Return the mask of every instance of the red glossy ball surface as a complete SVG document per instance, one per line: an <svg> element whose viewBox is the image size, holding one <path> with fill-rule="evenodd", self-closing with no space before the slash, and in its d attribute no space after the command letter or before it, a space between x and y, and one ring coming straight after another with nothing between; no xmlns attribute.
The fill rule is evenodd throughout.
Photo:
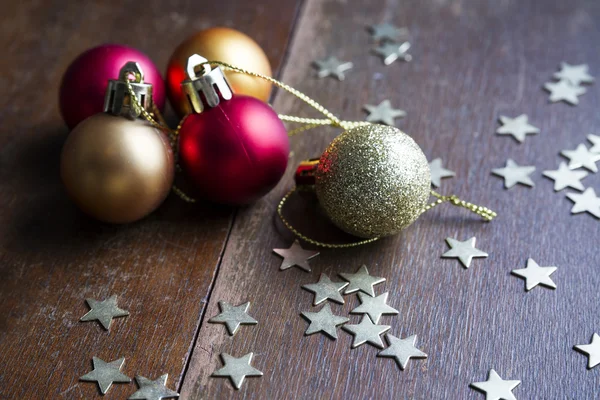
<svg viewBox="0 0 600 400"><path fill-rule="evenodd" d="M179 144L180 164L189 181L203 197L215 202L238 205L250 203L264 195L278 183L285 171L289 155L289 141L285 127L271 107L265 103L252 97L235 95L231 100L223 101L216 107L208 109L199 114L191 114L185 120L180 130Z"/></svg>
<svg viewBox="0 0 600 400"><path fill-rule="evenodd" d="M110 79L118 79L120 70L127 61L137 61L144 72L144 81L153 85L153 98L158 108L163 111L165 102L165 84L160 72L151 59L139 50L124 45L112 44L106 44L89 49L77 57L69 66L62 78L59 96L60 111L68 127L72 129L80 122L92 115L102 112L103 108L105 92Z"/></svg>

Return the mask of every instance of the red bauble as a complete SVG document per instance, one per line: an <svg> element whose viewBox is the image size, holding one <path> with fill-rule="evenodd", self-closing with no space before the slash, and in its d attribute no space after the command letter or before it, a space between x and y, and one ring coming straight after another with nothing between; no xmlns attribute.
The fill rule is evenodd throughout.
<svg viewBox="0 0 600 400"><path fill-rule="evenodd" d="M216 107L205 109L202 113L189 115L181 126L179 142L180 165L190 181L203 197L216 202L237 205L250 203L267 193L278 183L285 171L289 155L289 141L285 127L271 107L265 103L252 97L234 94L230 100L221 101Z"/></svg>
<svg viewBox="0 0 600 400"><path fill-rule="evenodd" d="M120 70L128 61L135 61L140 65L144 75L144 81L153 85L153 98L157 107L162 111L165 103L165 84L160 72L148 56L138 50L127 46L115 44L105 44L88 50L81 54L72 62L63 76L60 88L59 100L61 113L68 127L72 129L80 122L90 116L103 111L104 98L109 79L118 79Z"/></svg>

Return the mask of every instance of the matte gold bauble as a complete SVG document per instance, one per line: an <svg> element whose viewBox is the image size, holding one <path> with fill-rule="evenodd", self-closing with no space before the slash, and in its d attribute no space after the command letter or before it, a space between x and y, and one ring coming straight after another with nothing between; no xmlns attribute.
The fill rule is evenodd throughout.
<svg viewBox="0 0 600 400"><path fill-rule="evenodd" d="M191 112L187 99L181 88L180 84L188 77L186 73L186 66L190 56L197 54L209 60L216 60L231 64L256 73L271 76L272 72L267 56L260 46L248 36L236 30L223 27L215 27L200 31L187 39L179 45L170 58L167 70L167 82L168 96L175 111L181 116L185 115ZM270 96L272 84L267 81L232 71L226 71L225 74L235 93L254 97L266 102Z"/></svg>
<svg viewBox="0 0 600 400"><path fill-rule="evenodd" d="M335 139L321 156L316 173L315 188L319 201L326 213L339 228L358 237L370 238L394 235L408 226L418 218L427 202L430 194L430 170L426 157L414 140L397 128L380 125L367 125L347 130Z"/></svg>
<svg viewBox="0 0 600 400"><path fill-rule="evenodd" d="M138 220L155 210L169 194L174 179L174 161L172 151L165 136L147 122L139 119L135 120L104 114L96 114L80 123L69 135L63 149L61 159L61 174L64 185L69 195L84 212L101 221L112 223L126 223Z"/></svg>

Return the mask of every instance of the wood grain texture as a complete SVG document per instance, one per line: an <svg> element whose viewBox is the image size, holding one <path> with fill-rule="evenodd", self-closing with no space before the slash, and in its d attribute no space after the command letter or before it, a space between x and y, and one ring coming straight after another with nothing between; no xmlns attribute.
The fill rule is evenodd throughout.
<svg viewBox="0 0 600 400"><path fill-rule="evenodd" d="M277 201L292 185L293 170L300 160L319 155L337 132L325 130L293 138L294 155L286 178L270 195L237 215L203 322L218 313L217 301L252 302L250 313L260 324L242 328L234 338L228 337L223 326L203 323L182 388L183 398L311 399L320 398L377 399L484 399L484 395L469 388L471 382L485 380L492 367L504 378L523 382L514 392L518 399L598 399L600 369L586 370L586 357L572 350L573 344L586 343L599 328L598 220L589 215L570 215L571 204L562 193L553 193L551 181L541 177L541 171L558 167L560 150L574 147L600 127L600 85L589 86L578 107L549 103L541 85L550 79L561 61L589 64L593 75L600 76L600 5L597 1L521 0L486 1L396 0L360 2L329 0L306 0L281 79L348 119L363 119L362 106L389 99L409 115L397 125L415 138L430 159L440 156L457 177L443 181L441 192L455 194L497 210L500 216L490 224L483 223L465 211L445 205L425 215L402 234L368 246L347 250L326 250L312 262L312 274L295 269L279 272L280 259L270 249L289 246L293 239L274 219ZM352 272L365 262L372 274L389 279L376 292L390 291L389 303L401 312L397 317L382 317L395 336L419 335L418 346L429 355L428 360L413 360L402 373L391 360L376 358L376 349L366 346L350 350L351 337L340 330L337 342L320 335L303 337L307 322L298 314L312 310L312 295L299 287L317 280L320 273ZM386 67L368 51L373 46L364 26L386 20L410 28L414 62ZM226 379L208 377L221 365L218 353L225 352L237 357L254 351L254 366L265 373L263 378L250 378L237 393ZM510 270L523 267L530 256L543 265L559 266L553 277L558 286L555 291L540 287L525 293L523 280L510 275ZM322 239L333 237L311 199L296 199L286 214L307 232ZM502 179L491 176L491 169L502 167L509 156L522 165L536 165L535 188L518 187L504 191ZM519 145L512 138L495 136L499 114L515 116L525 112L542 132ZM476 235L478 247L491 255L474 261L470 269L463 269L457 260L439 258L447 249L444 238L467 239ZM344 82L316 79L310 61L330 54L355 63ZM281 113L314 115L307 106L280 92L273 105ZM332 304L333 312L344 316L359 303L353 294L343 306ZM586 178L585 185L600 189L600 174Z"/></svg>
<svg viewBox="0 0 600 400"><path fill-rule="evenodd" d="M96 384L79 382L78 378L92 369L92 355L109 361L125 356L124 373L132 377L137 373L153 379L165 373L169 374L168 387L177 388L181 380L232 220L233 209L202 204L193 207L171 197L155 214L140 222L126 226L101 225L82 216L67 199L59 183L58 164L60 149L67 133L58 111L57 92L61 75L74 57L87 48L106 42L118 42L134 46L149 54L162 70L175 46L194 31L214 25L227 25L248 33L264 47L274 68L279 68L296 12L296 2L263 1L260 6L238 1L126 1L118 3L94 1L23 1L4 3L0 24L0 43L3 50L0 71L2 133L0 137L0 398L36 399L63 398L100 398ZM119 296L119 305L130 312L130 317L114 320L111 332L105 332L96 322L78 323L79 318L89 310L84 298L104 299L114 294ZM115 385L104 399L126 398L137 389L133 384Z"/></svg>

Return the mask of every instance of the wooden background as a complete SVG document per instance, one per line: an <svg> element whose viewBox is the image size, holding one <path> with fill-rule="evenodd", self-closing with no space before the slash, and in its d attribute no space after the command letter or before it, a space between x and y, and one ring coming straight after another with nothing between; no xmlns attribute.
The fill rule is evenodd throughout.
<svg viewBox="0 0 600 400"><path fill-rule="evenodd" d="M571 204L540 172L558 167L560 149L574 149L590 133L600 134L600 85L589 86L578 107L549 103L541 85L550 79L561 61L589 64L593 75L600 79L600 9L599 1L523 0L394 0L202 1L123 1L118 7L110 2L26 0L4 4L1 21L0 108L0 398L36 399L49 398L100 398L96 385L77 381L90 370L92 355L108 361L125 356L124 373L154 378L169 372L168 385L187 399L223 398L484 399L468 383L485 380L491 367L504 378L523 381L514 391L518 399L594 399L600 396L600 368L587 371L587 357L572 350L574 344L588 343L593 332L600 331L599 221L589 215L569 215ZM273 247L288 247L293 239L274 218L277 200L293 185L293 171L300 160L318 156L338 131L324 129L291 139L294 153L286 177L269 195L251 206L238 210L206 204L187 205L173 196L150 218L127 226L105 226L82 216L64 196L58 177L58 156L67 132L58 113L57 90L62 73L73 58L87 48L103 42L121 42L145 50L163 69L174 46L194 31L214 25L228 25L251 35L265 50L279 78L311 96L346 119L363 119L362 105L389 99L409 115L397 125L412 136L430 159L440 156L457 177L443 181L441 190L496 209L500 216L488 225L464 211L446 205L424 215L401 235L351 250L325 250L311 262L313 273L277 270L282 260L271 253ZM340 330L337 342L320 335L303 337L307 322L298 313L312 310L312 295L299 287L317 280L320 273L354 272L363 262L374 275L388 278L376 292L390 291L389 303L401 313L381 318L395 336L418 335L418 345L430 358L412 361L402 373L392 360L376 358L376 349L366 346L350 350L351 337ZM386 66L368 51L373 45L364 27L385 20L410 29L413 61ZM227 380L208 377L220 364L221 351L238 356L254 351L254 366L264 372L263 378L249 378L238 393ZM218 313L217 301L251 302L250 314L260 321L256 327L243 327L232 340L221 325L206 324L206 320ZM131 316L115 320L109 333L96 324L76 322L87 310L85 297L102 299L114 294ZM557 265L555 291L540 287L525 293L523 280L510 275L511 269L524 268L528 256L545 265ZM314 198L298 198L288 210L291 219L322 240L336 235L315 210ZM520 145L510 138L494 136L499 114L515 116L525 112L542 132ZM504 190L501 179L490 175L491 169L502 167L509 156L522 165L536 165L535 187ZM477 247L491 254L488 259L476 259L467 271L456 260L440 258L448 236L463 240L476 235ZM310 62L331 54L355 64L344 82L316 79ZM272 104L281 114L314 115L307 107L284 93L275 93ZM114 385L104 399L125 398L135 392L135 385ZM335 313L344 315L359 303L353 294L344 305L331 305ZM583 180L600 193L600 173Z"/></svg>

